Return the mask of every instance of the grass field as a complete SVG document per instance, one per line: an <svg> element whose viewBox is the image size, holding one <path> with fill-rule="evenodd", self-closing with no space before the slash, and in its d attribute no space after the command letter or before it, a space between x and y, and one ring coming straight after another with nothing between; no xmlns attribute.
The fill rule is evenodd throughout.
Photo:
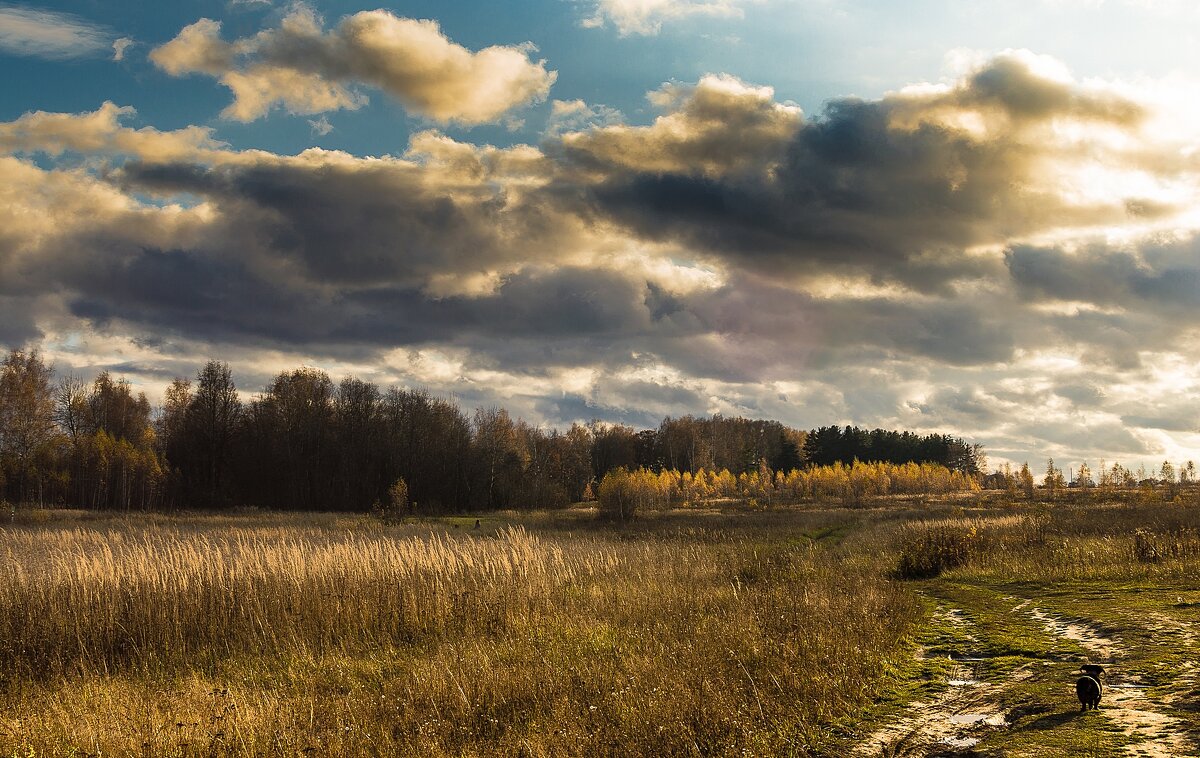
<svg viewBox="0 0 1200 758"><path fill-rule="evenodd" d="M1200 608L1200 511L1188 505L1099 502L1018 507L977 499L958 503L652 514L625 528L598 523L587 510L468 517L389 525L364 517L258 514L115 517L64 511L19 511L0 531L0 755L931 755L1192 755L1200 725L1195 663L1200 645L1192 627ZM1105 664L1110 684L1100 711L1080 715L1073 691L1075 671L1085 659Z"/></svg>

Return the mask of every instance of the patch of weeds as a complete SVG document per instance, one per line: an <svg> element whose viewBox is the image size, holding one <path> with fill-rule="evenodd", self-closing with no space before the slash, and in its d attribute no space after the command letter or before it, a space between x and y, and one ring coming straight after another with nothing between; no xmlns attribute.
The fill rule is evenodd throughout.
<svg viewBox="0 0 1200 758"><path fill-rule="evenodd" d="M1113 726L1098 711L1059 710L1051 708L1049 712L1026 717L1013 724L1007 731L998 735L999 739L987 741L988 747L1003 748L1006 754L1027 756L1075 758L1086 755L1090 758L1113 758L1126 755L1126 747L1140 741L1124 734Z"/></svg>
<svg viewBox="0 0 1200 758"><path fill-rule="evenodd" d="M857 526L854 522L829 525L800 533L801 537L809 542L837 546L841 544L845 538L851 534Z"/></svg>

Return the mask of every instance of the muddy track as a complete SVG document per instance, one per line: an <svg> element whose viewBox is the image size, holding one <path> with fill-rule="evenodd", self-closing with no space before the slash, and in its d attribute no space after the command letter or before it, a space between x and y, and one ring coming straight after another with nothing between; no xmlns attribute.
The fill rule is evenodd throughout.
<svg viewBox="0 0 1200 758"><path fill-rule="evenodd" d="M976 679L977 670L965 668L971 664L962 661L950 672L943 693L929 700L910 703L904 713L860 742L852 753L857 756L919 756L968 754L989 733L1007 727L1001 695L1032 675L1028 665L1017 669L1003 682L983 682ZM1198 755L1182 733L1179 720L1169 714L1170 704L1150 696L1137 680L1122 673L1120 661L1127 656L1121 642L1087 620L1053 616L1024 599L1012 611L1025 614L1054 637L1072 641L1089 653L1091 660L1105 664L1110 673L1100 714L1125 736L1139 740L1125 749L1127 755L1147 758ZM962 610L938 607L934 617L961 627L968 626ZM1064 682L1064 690L1070 690L1070 682ZM1072 691L1071 708L1075 705Z"/></svg>
<svg viewBox="0 0 1200 758"><path fill-rule="evenodd" d="M1074 642L1087 651L1094 662L1111 663L1120 656L1121 646L1118 640L1106 636L1093 625L1084 620L1055 617L1035 607L1030 607L1027 601L1017 608L1023 608L1030 617L1053 636Z"/></svg>
<svg viewBox="0 0 1200 758"><path fill-rule="evenodd" d="M962 670L952 673L944 693L930 700L910 703L904 715L869 736L857 746L853 754L860 756L927 756L941 752L950 753L969 750L988 732L1006 726L1006 720L995 698L1000 689L995 685L965 678L959 679L953 677L969 674Z"/></svg>
<svg viewBox="0 0 1200 758"><path fill-rule="evenodd" d="M857 745L852 754L858 756L926 756L970 751L988 732L1007 726L997 695L1005 688L994 683L981 681L977 678L982 660L956 662L952 667L945 681L946 689L937 696L925 701L913 701L901 716L874 732ZM962 610L938 606L933 617L959 627L968 639L975 640L974 635L967 631L968 622ZM1013 673L1013 682L1029 676L1028 670L1019 670Z"/></svg>
<svg viewBox="0 0 1200 758"><path fill-rule="evenodd" d="M1022 608L1054 636L1073 641L1090 653L1096 661L1110 665L1104 700L1099 712L1125 735L1142 740L1127 747L1126 754L1146 758L1170 758L1176 756L1196 755L1194 748L1183 736L1179 720L1168 713L1170 706L1162 700L1150 697L1135 677L1123 674L1118 663L1127 655L1119 639L1107 635L1095 625L1085 620L1055 617L1037 608L1028 608L1023 604Z"/></svg>

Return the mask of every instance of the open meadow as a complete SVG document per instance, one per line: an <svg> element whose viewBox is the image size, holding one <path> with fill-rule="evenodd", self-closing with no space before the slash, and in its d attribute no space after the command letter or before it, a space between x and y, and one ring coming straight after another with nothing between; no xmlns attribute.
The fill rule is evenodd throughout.
<svg viewBox="0 0 1200 758"><path fill-rule="evenodd" d="M225 515L114 515L48 510L16 510L0 530L0 755L905 755L1195 755L1200 719L1194 623L1200 610L1200 511L1192 504L1150 502L1131 493L1087 500L1011 504L981 494L938 503L898 500L851 508L829 505L650 513L628 525L610 525L584 509L386 522L366 516L236 513ZM1086 660L1106 666L1109 685L1099 711L1080 714L1073 688L1076 670Z"/></svg>

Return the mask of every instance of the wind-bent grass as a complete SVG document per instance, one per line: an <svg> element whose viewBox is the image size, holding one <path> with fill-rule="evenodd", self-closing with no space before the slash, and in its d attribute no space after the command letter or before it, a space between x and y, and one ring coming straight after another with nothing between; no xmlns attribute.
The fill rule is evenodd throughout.
<svg viewBox="0 0 1200 758"><path fill-rule="evenodd" d="M829 727L861 714L876 696L881 676L910 658L910 634L924 613L913 591L889 580L862 548L845 548L809 535L843 534L838 515L750 516L698 529L665 520L621 531L541 521L472 535L422 525L384 528L370 521L286 517L96 520L0 528L0 754L299 754L558 755L807 754L834 743Z"/></svg>

